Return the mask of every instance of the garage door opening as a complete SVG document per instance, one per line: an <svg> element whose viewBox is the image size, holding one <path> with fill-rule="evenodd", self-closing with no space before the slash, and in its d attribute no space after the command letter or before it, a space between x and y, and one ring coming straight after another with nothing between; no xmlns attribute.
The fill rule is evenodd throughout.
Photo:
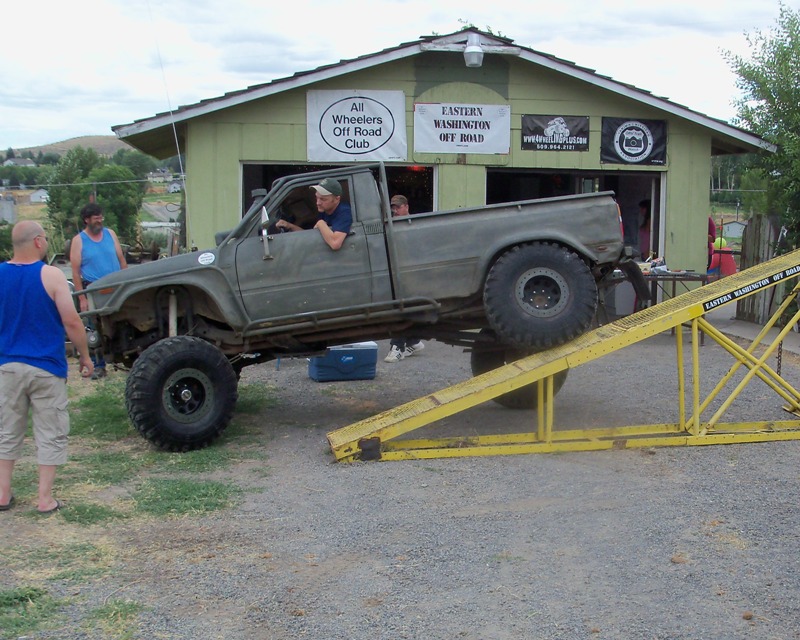
<svg viewBox="0 0 800 640"><path fill-rule="evenodd" d="M410 213L430 212L434 207L434 170L432 166L419 165L397 166L386 165L386 171L389 196L402 195L408 197ZM276 179L290 175L337 168L345 165L283 164L244 164L242 174L242 216L252 203L254 189L269 189Z"/></svg>
<svg viewBox="0 0 800 640"><path fill-rule="evenodd" d="M625 242L640 249L641 253L661 255L659 246L660 228L663 222L659 208L661 172L600 172L580 171L566 172L560 171L488 169L486 189L487 204L497 204L519 200L542 198L605 191L613 191L621 210ZM648 226L642 218L639 205L644 201L649 201L651 214Z"/></svg>

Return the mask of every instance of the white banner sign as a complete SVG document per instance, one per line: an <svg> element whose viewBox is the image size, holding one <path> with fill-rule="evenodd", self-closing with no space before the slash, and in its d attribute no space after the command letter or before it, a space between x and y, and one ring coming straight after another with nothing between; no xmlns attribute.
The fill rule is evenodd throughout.
<svg viewBox="0 0 800 640"><path fill-rule="evenodd" d="M414 105L414 152L430 153L508 154L510 150L510 105L484 105L429 103L419 103Z"/></svg>
<svg viewBox="0 0 800 640"><path fill-rule="evenodd" d="M342 162L375 161L405 161L407 157L407 145L405 115L405 97L402 91L308 91L307 96L307 153L309 161Z"/></svg>

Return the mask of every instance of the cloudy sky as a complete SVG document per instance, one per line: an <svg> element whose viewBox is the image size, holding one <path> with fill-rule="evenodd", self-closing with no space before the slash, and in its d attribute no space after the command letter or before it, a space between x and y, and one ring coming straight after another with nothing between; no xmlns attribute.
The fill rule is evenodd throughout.
<svg viewBox="0 0 800 640"><path fill-rule="evenodd" d="M735 78L721 55L725 50L748 56L750 50L744 34L774 27L779 14L779 0L671 0L667 2L632 0L561 0L557 3L529 0L434 2L430 0L286 0L57 0L7 0L1 13L3 28L3 59L0 65L0 149L36 146L83 135L111 135L111 128L231 91L415 40L424 35L453 33L466 22L512 39L518 44L558 56L725 121L734 117ZM800 0L785 0L784 5L798 11Z"/></svg>

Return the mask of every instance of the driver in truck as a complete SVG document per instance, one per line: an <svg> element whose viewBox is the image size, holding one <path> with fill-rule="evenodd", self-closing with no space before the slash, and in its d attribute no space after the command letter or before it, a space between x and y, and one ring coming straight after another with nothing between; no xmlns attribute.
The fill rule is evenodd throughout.
<svg viewBox="0 0 800 640"><path fill-rule="evenodd" d="M335 251L340 249L352 226L352 212L349 204L341 202L342 188L339 182L331 178L325 178L318 184L310 187L316 191L316 205L320 217L314 226L320 233L323 239L330 248ZM301 227L285 220L280 220L275 224L276 228L288 231L302 231Z"/></svg>

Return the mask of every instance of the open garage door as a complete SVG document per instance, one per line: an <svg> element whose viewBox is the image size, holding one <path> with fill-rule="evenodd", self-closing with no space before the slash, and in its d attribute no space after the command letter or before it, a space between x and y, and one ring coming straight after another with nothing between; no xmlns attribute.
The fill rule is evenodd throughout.
<svg viewBox="0 0 800 640"><path fill-rule="evenodd" d="M425 165L406 165L402 166L386 165L387 182L390 196L399 194L408 197L410 213L428 212L434 210L434 167ZM242 167L242 215L246 212L253 200L253 192L258 189L268 189L276 179L289 175L335 168L342 165L295 164L266 164L244 163Z"/></svg>

